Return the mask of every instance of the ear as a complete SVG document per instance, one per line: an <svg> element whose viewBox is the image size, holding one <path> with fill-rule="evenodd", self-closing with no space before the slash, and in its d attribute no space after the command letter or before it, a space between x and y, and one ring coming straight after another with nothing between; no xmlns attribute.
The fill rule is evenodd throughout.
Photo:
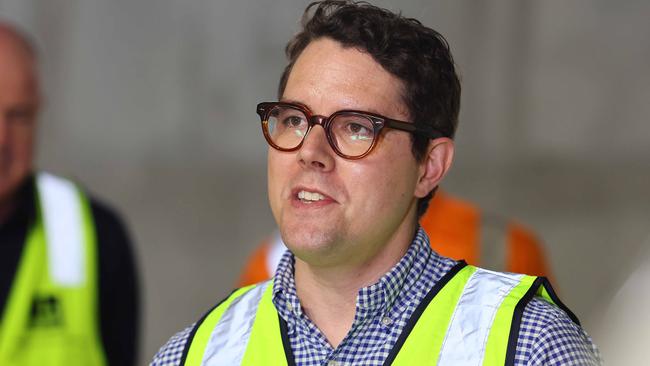
<svg viewBox="0 0 650 366"><path fill-rule="evenodd" d="M449 170L452 163L454 152L454 144L452 139L444 137L431 140L427 149L427 154L420 163L418 180L416 184L415 195L418 198L423 198L438 185Z"/></svg>

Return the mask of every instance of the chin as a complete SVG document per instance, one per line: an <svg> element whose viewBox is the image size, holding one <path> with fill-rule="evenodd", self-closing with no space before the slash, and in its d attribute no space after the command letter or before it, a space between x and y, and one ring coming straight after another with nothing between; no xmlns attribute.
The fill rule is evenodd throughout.
<svg viewBox="0 0 650 366"><path fill-rule="evenodd" d="M281 235L286 246L300 259L307 262L311 262L315 259L319 258L323 259L332 255L336 250L338 240L336 235L333 232L315 228L302 227L296 228L286 227L281 229Z"/></svg>

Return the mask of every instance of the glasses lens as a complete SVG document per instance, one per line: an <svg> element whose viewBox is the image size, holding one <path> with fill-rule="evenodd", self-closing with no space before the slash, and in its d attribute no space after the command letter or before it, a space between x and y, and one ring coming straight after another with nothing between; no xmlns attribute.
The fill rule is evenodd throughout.
<svg viewBox="0 0 650 366"><path fill-rule="evenodd" d="M267 126L269 135L274 144L283 149L292 149L298 146L303 139L308 129L308 122L304 113L297 109L287 106L276 106L269 112L268 122Z"/></svg>
<svg viewBox="0 0 650 366"><path fill-rule="evenodd" d="M344 113L335 116L331 123L330 130L331 137L337 148L343 154L353 157L363 155L369 150L373 143L375 137L374 126L371 120L366 116L350 113Z"/></svg>

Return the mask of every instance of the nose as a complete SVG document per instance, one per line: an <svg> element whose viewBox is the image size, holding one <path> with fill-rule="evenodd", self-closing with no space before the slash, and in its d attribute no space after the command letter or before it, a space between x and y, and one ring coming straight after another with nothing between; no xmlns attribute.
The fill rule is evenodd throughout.
<svg viewBox="0 0 650 366"><path fill-rule="evenodd" d="M314 125L305 137L302 145L298 152L297 157L301 166L306 169L314 169L325 172L331 170L334 166L334 155L335 153L329 144L325 131L321 125Z"/></svg>

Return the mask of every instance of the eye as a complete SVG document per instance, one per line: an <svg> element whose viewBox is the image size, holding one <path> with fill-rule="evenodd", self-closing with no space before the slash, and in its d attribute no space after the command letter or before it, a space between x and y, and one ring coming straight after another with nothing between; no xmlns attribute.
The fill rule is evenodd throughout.
<svg viewBox="0 0 650 366"><path fill-rule="evenodd" d="M302 128L306 125L306 121L304 117L296 115L292 115L294 116L287 116L282 118L282 122L285 127L290 128Z"/></svg>
<svg viewBox="0 0 650 366"><path fill-rule="evenodd" d="M347 136L351 140L355 141L360 140L360 141L367 140L372 140L374 132L368 121L351 120L347 121L343 124L343 131Z"/></svg>
<svg viewBox="0 0 650 366"><path fill-rule="evenodd" d="M367 128L359 124L355 123L349 123L348 125L348 129L349 129L351 133L359 134L359 133L363 134L367 134L368 130Z"/></svg>
<svg viewBox="0 0 650 366"><path fill-rule="evenodd" d="M306 129L308 124L305 115L300 111L292 108L282 107L276 107L272 112L270 117L276 121L280 125L277 127L284 129Z"/></svg>

